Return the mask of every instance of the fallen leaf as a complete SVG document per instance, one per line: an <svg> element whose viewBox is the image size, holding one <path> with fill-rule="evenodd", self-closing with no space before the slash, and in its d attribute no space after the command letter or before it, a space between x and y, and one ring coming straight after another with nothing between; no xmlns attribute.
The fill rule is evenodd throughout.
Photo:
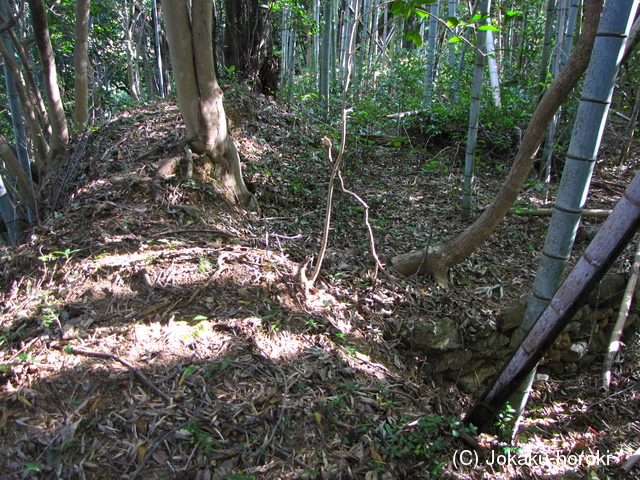
<svg viewBox="0 0 640 480"><path fill-rule="evenodd" d="M136 422L136 427L139 433L143 434L141 435L146 435L148 431L148 422L147 420L143 418L139 418Z"/></svg>
<svg viewBox="0 0 640 480"><path fill-rule="evenodd" d="M138 464L142 463L143 459L146 454L148 449L146 443L142 443L138 445L137 450L137 460ZM154 457L155 459L155 454Z"/></svg>
<svg viewBox="0 0 640 480"><path fill-rule="evenodd" d="M157 462L162 465L166 465L169 457L163 449L157 449L157 450L153 452L152 456L156 462Z"/></svg>
<svg viewBox="0 0 640 480"><path fill-rule="evenodd" d="M374 460L382 462L383 460L380 454L375 451L376 450L371 450L370 457Z"/></svg>

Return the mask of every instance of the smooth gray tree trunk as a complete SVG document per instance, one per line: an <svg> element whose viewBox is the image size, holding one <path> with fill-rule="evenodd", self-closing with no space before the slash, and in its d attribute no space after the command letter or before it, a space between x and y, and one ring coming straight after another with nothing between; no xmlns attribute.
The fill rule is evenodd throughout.
<svg viewBox="0 0 640 480"><path fill-rule="evenodd" d="M322 41L320 59L320 107L321 115L324 119L328 117L330 104L330 75L332 30L332 1L326 1L323 5Z"/></svg>
<svg viewBox="0 0 640 480"><path fill-rule="evenodd" d="M551 41L554 31L555 9L555 0L547 0L546 9L545 32L544 36L542 53L539 66L537 93L536 98L540 100L545 89L545 85L548 81L549 66L549 62L551 55Z"/></svg>
<svg viewBox="0 0 640 480"><path fill-rule="evenodd" d="M89 31L90 0L78 0L76 8L75 42L74 51L74 76L75 80L74 89L74 127L77 132L85 129L87 125L89 117L89 91L88 74L89 62L88 53Z"/></svg>
<svg viewBox="0 0 640 480"><path fill-rule="evenodd" d="M164 83L164 73L160 40L160 20L158 16L158 9L156 0L152 0L152 16L154 39L154 45L156 58L157 78L158 91L161 98L165 98L166 94L166 91Z"/></svg>
<svg viewBox="0 0 640 480"><path fill-rule="evenodd" d="M477 46L472 90L465 161L462 204L462 219L469 219L471 215L472 199L474 187L475 163L475 152L477 141L480 107L485 60L485 56L481 49L486 45L486 30L478 30L477 35ZM481 14L487 14L490 10L491 0L482 0L481 7Z"/></svg>
<svg viewBox="0 0 640 480"><path fill-rule="evenodd" d="M422 108L425 109L429 108L433 94L435 78L436 56L436 49L438 30L439 1L437 1L430 5L428 31L427 52L426 71L423 88L423 93Z"/></svg>

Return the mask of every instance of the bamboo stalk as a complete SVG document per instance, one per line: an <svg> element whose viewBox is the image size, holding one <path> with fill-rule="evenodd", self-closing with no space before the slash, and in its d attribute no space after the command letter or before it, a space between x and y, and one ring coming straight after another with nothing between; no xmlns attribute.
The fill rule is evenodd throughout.
<svg viewBox="0 0 640 480"><path fill-rule="evenodd" d="M640 240L637 241L636 247L636 251L630 277L627 284L621 304L616 322L612 331L607 351L603 364L602 373L602 385L605 390L609 390L611 379L611 369L616 356L620 348L620 340L629 312L638 279L638 273L640 269Z"/></svg>

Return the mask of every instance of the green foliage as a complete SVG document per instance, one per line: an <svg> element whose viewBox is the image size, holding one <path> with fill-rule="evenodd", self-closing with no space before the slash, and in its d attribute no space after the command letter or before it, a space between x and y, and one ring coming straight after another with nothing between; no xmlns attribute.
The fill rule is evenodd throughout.
<svg viewBox="0 0 640 480"><path fill-rule="evenodd" d="M504 438L511 438L512 436L514 425L514 415L516 412L508 402L501 410L497 416L495 424L501 431Z"/></svg>
<svg viewBox="0 0 640 480"><path fill-rule="evenodd" d="M423 417L416 421L401 425L394 425L386 423L379 429L382 439L381 452L384 458L391 460L395 458L405 458L409 455L415 456L417 461L425 461L428 469L427 478L438 478L448 460L440 457L445 450L451 436L458 437L465 433L476 435L475 427L466 427L458 420L451 416L431 415Z"/></svg>
<svg viewBox="0 0 640 480"><path fill-rule="evenodd" d="M59 258L63 258L66 260L68 260L72 254L77 252L80 250L71 250L67 248L65 251L55 251L43 256L38 257L41 261L45 262L50 262L58 260Z"/></svg>

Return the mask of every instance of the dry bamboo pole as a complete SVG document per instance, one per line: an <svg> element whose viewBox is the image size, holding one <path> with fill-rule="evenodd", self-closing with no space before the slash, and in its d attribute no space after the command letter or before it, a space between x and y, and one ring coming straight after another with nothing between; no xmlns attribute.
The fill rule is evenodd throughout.
<svg viewBox="0 0 640 480"><path fill-rule="evenodd" d="M636 251L630 277L627 284L620 307L615 325L611 334L606 356L603 363L602 374L602 385L605 390L609 390L611 379L611 369L616 356L620 348L620 340L627 319L637 283L640 266L640 239L636 244Z"/></svg>

